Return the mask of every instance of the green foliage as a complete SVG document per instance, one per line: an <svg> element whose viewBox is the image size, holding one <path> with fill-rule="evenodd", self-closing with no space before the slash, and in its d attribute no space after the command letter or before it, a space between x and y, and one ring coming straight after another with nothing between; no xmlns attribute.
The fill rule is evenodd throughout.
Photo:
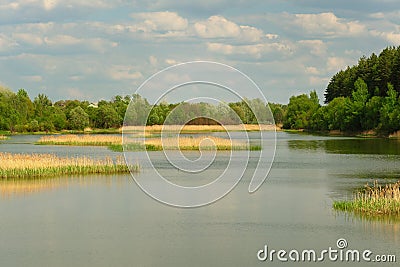
<svg viewBox="0 0 400 267"><path fill-rule="evenodd" d="M297 96L292 96L287 107L287 111L283 121L283 127L286 129L310 129L311 125L310 123L313 116L316 113L320 106L319 104L319 100L315 91L312 91L309 96L304 94Z"/></svg>
<svg viewBox="0 0 400 267"><path fill-rule="evenodd" d="M387 84L389 83L393 84L394 90L400 93L400 46L398 47L389 47L383 50L378 56L374 54L367 58L365 56L360 59L357 65L348 68L340 71L332 77L327 87L325 95L325 103L328 103L337 97L352 97L353 92L357 90L356 85L356 81L360 78L364 80L369 90L369 96L379 96L384 97L387 92Z"/></svg>
<svg viewBox="0 0 400 267"><path fill-rule="evenodd" d="M89 115L79 106L76 107L70 111L69 116L69 125L70 129L75 130L82 130L86 127L89 126Z"/></svg>

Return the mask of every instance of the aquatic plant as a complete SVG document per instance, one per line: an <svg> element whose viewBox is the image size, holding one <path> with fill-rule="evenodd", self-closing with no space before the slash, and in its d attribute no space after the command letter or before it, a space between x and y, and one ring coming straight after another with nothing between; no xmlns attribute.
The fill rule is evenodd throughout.
<svg viewBox="0 0 400 267"><path fill-rule="evenodd" d="M357 192L352 200L342 201L335 201L333 204L333 208L337 210L346 211L371 215L375 216L378 215L400 215L400 181L391 184L387 184L383 186L379 184L376 180L371 187L369 184L366 185L364 190Z"/></svg>
<svg viewBox="0 0 400 267"><path fill-rule="evenodd" d="M118 135L59 135L57 136L44 136L40 138L37 144L46 145L66 145L87 146L108 146L116 144L122 144L122 136Z"/></svg>
<svg viewBox="0 0 400 267"><path fill-rule="evenodd" d="M44 177L62 175L101 174L127 173L131 170L136 171L140 169L138 165L128 167L125 163L123 157L118 157L114 160L109 157L106 157L102 159L94 159L87 157L59 157L53 154L22 154L0 153L0 178L15 178L38 177Z"/></svg>

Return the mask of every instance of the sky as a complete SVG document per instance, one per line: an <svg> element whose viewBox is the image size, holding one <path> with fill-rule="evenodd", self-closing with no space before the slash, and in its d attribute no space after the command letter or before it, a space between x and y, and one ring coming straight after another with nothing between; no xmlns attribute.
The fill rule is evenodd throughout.
<svg viewBox="0 0 400 267"><path fill-rule="evenodd" d="M358 59L364 55L379 54L386 46L400 46L400 6L397 0L279 0L213 0L191 1L166 0L146 1L104 0L20 0L8 1L0 0L0 84L16 91L23 87L32 98L42 92L54 101L62 99L76 99L96 102L101 99L110 100L113 96L131 94L153 74L175 64L199 60L213 61L229 65L243 72L255 82L270 102L287 103L290 96L316 90L321 100L331 77L341 69L357 64Z"/></svg>

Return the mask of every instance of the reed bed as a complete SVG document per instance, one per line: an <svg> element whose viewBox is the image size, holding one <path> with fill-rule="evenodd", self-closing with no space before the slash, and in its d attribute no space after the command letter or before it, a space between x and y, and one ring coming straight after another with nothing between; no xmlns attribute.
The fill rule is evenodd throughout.
<svg viewBox="0 0 400 267"><path fill-rule="evenodd" d="M244 124L238 125L223 125L225 126L217 125L164 125L142 126L126 126L120 129L120 131L129 132L150 132L148 133L154 132L158 133L163 131L178 132L194 133L203 132L216 132L235 131L272 131L277 129L277 126L273 125Z"/></svg>
<svg viewBox="0 0 400 267"><path fill-rule="evenodd" d="M367 184L364 190L356 193L353 200L347 201L335 201L333 205L334 209L338 210L347 211L369 215L373 216L384 215L390 215L400 216L400 181L392 184L388 184L383 186L379 184L376 180L372 186Z"/></svg>
<svg viewBox="0 0 400 267"><path fill-rule="evenodd" d="M253 145L248 145L244 142L216 137L212 136L198 136L200 137L195 137L163 138L165 139L157 138L149 138L142 141L138 141L124 144L124 148L122 145L113 145L109 147L111 150L118 151L141 151L146 150L151 151L174 150L198 150L202 149L207 150L249 150L261 150L261 146Z"/></svg>
<svg viewBox="0 0 400 267"><path fill-rule="evenodd" d="M108 146L118 144L122 144L122 136L110 135L61 135L57 136L44 136L40 138L37 144L46 145L66 145L87 146Z"/></svg>
<svg viewBox="0 0 400 267"><path fill-rule="evenodd" d="M128 167L125 163L122 157L118 157L115 161L108 157L101 159L93 159L86 157L61 157L51 154L22 154L0 153L0 178L18 178L41 177L46 177L60 175L73 175L96 174L104 174L127 173L131 170L138 170L139 166L137 165Z"/></svg>

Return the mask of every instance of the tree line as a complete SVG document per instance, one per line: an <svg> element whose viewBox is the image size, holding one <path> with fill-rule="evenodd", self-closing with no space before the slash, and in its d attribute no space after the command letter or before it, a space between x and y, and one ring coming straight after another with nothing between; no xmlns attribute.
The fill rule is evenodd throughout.
<svg viewBox="0 0 400 267"><path fill-rule="evenodd" d="M314 131L324 131L339 130L345 132L360 132L370 130L374 130L381 134L386 135L400 130L400 101L399 97L400 87L400 48L389 47L383 50L378 57L373 53L369 58L363 57L359 60L358 64L334 75L327 87L325 95L325 102L327 105L321 106L317 95L314 90L308 95L304 94L297 96L292 96L284 112L283 127L289 129L306 129Z"/></svg>
<svg viewBox="0 0 400 267"><path fill-rule="evenodd" d="M0 130L14 132L50 132L66 130L82 130L88 127L98 129L120 128L123 124L126 113L126 123L131 125L180 124L188 122L193 117L208 117L216 120L223 124L237 124L241 123L250 124L259 122L272 123L272 116L268 116L267 105L259 99L246 99L239 102L214 104L206 103L168 103L164 101L156 105L152 105L144 98L139 95L115 96L109 101L101 100L96 105L87 101L71 100L61 100L53 103L46 95L40 94L31 100L26 90L22 89L15 93L5 88L0 87ZM130 103L130 109L126 111Z"/></svg>
<svg viewBox="0 0 400 267"><path fill-rule="evenodd" d="M352 93L356 90L355 85L356 81L360 78L366 83L369 97L378 96L383 97L387 96L388 86L388 82L392 85L394 90L398 93L400 93L400 47L386 47L378 56L374 53L369 57L364 56L359 59L358 64L348 68L345 70L341 70L332 77L327 87L325 95L325 102L326 104L338 97L352 97Z"/></svg>

